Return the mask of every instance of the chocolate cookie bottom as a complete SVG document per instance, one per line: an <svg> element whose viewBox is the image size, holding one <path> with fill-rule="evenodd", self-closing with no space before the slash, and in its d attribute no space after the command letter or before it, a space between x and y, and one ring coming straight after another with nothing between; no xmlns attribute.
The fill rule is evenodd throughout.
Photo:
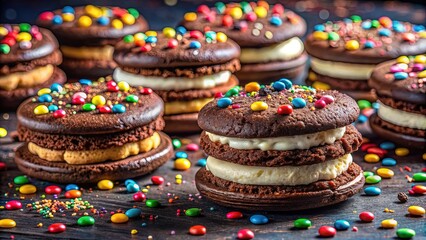
<svg viewBox="0 0 426 240"><path fill-rule="evenodd" d="M83 78L89 78L92 80L96 80L100 77L104 77L112 74L114 69L118 65L112 60L105 60L83 59L78 59L68 58L64 57L62 64L60 66L61 70L62 68L69 78L74 78L78 79Z"/></svg>
<svg viewBox="0 0 426 240"><path fill-rule="evenodd" d="M164 119L166 124L164 129L163 131L169 134L175 134L190 133L201 132L201 130L197 122L198 117L198 113L186 113L188 114L168 115L163 116Z"/></svg>
<svg viewBox="0 0 426 240"><path fill-rule="evenodd" d="M18 148L15 154L15 162L20 170L29 176L41 179L47 181L63 183L95 183L103 179L116 180L131 178L144 175L155 170L169 160L173 154L173 150L170 138L160 131L161 143L157 148L145 153L140 154L116 161L110 161L96 164L80 165L72 165L62 162L51 162L44 160L29 152L27 143Z"/></svg>
<svg viewBox="0 0 426 240"><path fill-rule="evenodd" d="M344 201L359 192L362 188L365 182L361 168L357 164L352 163L346 172L331 180L318 181L307 185L289 186L271 186L247 185L236 183L215 177L211 172L203 168L198 171L195 178L197 188L202 195L220 205L242 209L274 211L290 211L316 208L334 204Z"/></svg>

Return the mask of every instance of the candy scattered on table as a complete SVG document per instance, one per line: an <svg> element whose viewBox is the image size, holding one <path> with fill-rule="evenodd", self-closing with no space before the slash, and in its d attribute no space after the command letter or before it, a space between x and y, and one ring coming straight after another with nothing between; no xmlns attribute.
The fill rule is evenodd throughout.
<svg viewBox="0 0 426 240"><path fill-rule="evenodd" d="M116 213L112 215L110 219L112 223L117 223L119 224L128 222L129 218L126 214L122 213Z"/></svg>
<svg viewBox="0 0 426 240"><path fill-rule="evenodd" d="M293 224L295 228L300 229L306 229L312 226L312 222L308 219L304 218L300 218L296 220L295 220Z"/></svg>
<svg viewBox="0 0 426 240"><path fill-rule="evenodd" d="M359 215L359 219L364 222L371 222L373 221L375 217L373 213L369 212L361 212Z"/></svg>
<svg viewBox="0 0 426 240"><path fill-rule="evenodd" d="M60 233L65 231L66 229L66 225L62 223L55 223L51 224L48 228L48 232L53 233Z"/></svg>
<svg viewBox="0 0 426 240"><path fill-rule="evenodd" d="M269 222L269 220L266 216L258 214L256 215L252 215L250 218L250 222L255 225L260 225L265 224Z"/></svg>
<svg viewBox="0 0 426 240"><path fill-rule="evenodd" d="M336 229L330 226L321 226L318 230L319 236L322 237L334 237L336 234Z"/></svg>
<svg viewBox="0 0 426 240"><path fill-rule="evenodd" d="M0 219L0 228L13 228L17 225L15 221L12 219Z"/></svg>
<svg viewBox="0 0 426 240"><path fill-rule="evenodd" d="M350 223L348 221L344 220L336 220L334 224L334 228L337 230L346 230L350 228Z"/></svg>
<svg viewBox="0 0 426 240"><path fill-rule="evenodd" d="M98 189L103 190L109 190L113 189L114 185L114 183L110 180L102 180L97 183Z"/></svg>
<svg viewBox="0 0 426 240"><path fill-rule="evenodd" d="M206 227L205 227L201 225L195 225L189 228L189 233L192 235L198 236L201 235L205 235L207 231Z"/></svg>
<svg viewBox="0 0 426 240"><path fill-rule="evenodd" d="M95 219L91 216L84 216L80 217L77 221L77 224L80 226L91 226L95 224Z"/></svg>
<svg viewBox="0 0 426 240"><path fill-rule="evenodd" d="M253 239L255 236L255 234L249 229L242 229L238 231L237 236L238 239L245 240Z"/></svg>

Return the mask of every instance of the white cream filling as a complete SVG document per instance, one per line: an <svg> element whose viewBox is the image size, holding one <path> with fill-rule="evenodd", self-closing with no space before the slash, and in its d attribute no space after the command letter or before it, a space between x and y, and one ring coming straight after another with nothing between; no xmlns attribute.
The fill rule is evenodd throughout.
<svg viewBox="0 0 426 240"><path fill-rule="evenodd" d="M286 185L288 186L303 185L309 184L321 180L330 180L335 178L347 170L352 162L352 157L350 153L339 158L316 164L297 166L266 167L241 165L217 159L211 156L208 157L206 167L214 176L230 181L242 184L259 185Z"/></svg>
<svg viewBox="0 0 426 240"><path fill-rule="evenodd" d="M316 72L322 75L337 78L347 79L352 80L368 80L370 76L376 65L372 64L358 64L338 62L328 61L322 60L317 58L311 57L311 68Z"/></svg>
<svg viewBox="0 0 426 240"><path fill-rule="evenodd" d="M426 130L426 116L421 114L407 112L390 107L384 104L379 102L378 116L382 119L386 121L399 126L412 128L417 129Z"/></svg>
<svg viewBox="0 0 426 240"><path fill-rule="evenodd" d="M224 71L220 72L210 75L206 75L194 78L176 77L168 77L166 78L158 76L146 76L127 72L119 68L116 68L113 74L113 78L117 81L125 81L133 86L140 86L147 87L151 88L155 90L177 90L175 91L194 89L209 89L222 84L228 82L231 76L231 71Z"/></svg>
<svg viewBox="0 0 426 240"><path fill-rule="evenodd" d="M240 58L241 63L253 63L275 61L280 60L284 61L291 60L298 57L303 53L304 49L304 44L298 37L294 37L290 39L283 42L266 47L260 48L242 48Z"/></svg>
<svg viewBox="0 0 426 240"><path fill-rule="evenodd" d="M206 132L211 141L215 142L219 142L222 144L227 144L231 147L237 149L242 149L246 150L259 149L263 151L272 150L277 150L282 151L289 150L304 149L308 149L312 147L327 144L332 144L337 140L342 138L346 130L346 127L338 128L320 132L309 134L291 136L287 136L268 138L243 138L227 137L218 135L208 132Z"/></svg>

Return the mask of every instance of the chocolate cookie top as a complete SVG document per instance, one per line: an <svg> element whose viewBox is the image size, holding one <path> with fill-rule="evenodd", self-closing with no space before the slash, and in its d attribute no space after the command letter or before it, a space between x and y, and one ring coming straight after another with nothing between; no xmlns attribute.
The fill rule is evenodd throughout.
<svg viewBox="0 0 426 240"><path fill-rule="evenodd" d="M57 41L51 32L45 29L26 23L22 23L17 25L4 24L0 24L0 65L7 64L13 64L17 62L31 61L35 59L44 57L54 52L58 47Z"/></svg>
<svg viewBox="0 0 426 240"><path fill-rule="evenodd" d="M224 97L216 99L209 103L199 112L198 123L201 128L206 131L223 136L245 138L262 138L297 135L313 133L337 128L349 125L357 119L359 113L359 109L355 101L348 96L337 91L329 91L317 90L306 86L292 85L291 81L287 79L282 79L267 86L261 86L256 83L248 83L245 88L237 87L229 90Z"/></svg>
<svg viewBox="0 0 426 240"><path fill-rule="evenodd" d="M402 22L393 20L388 17L382 17L377 20L363 20L358 16L353 16L349 19L344 19L343 21L329 22L314 26L314 32L307 37L305 46L308 53L313 56L324 60L345 62L352 63L362 63L375 64L390 60L403 55L414 55L426 52L426 34L425 27L420 25L416 25L406 22Z"/></svg>
<svg viewBox="0 0 426 240"><path fill-rule="evenodd" d="M128 130L146 125L155 120L163 114L163 105L162 101L151 89L139 87L135 88L131 87L125 82L116 82L112 80L104 82L93 82L86 79L82 79L76 83L68 83L62 86L58 84L54 84L49 88L41 89L38 93L38 97L29 99L22 104L17 111L18 119L18 123L31 130L44 133L53 134L88 135L112 133Z"/></svg>
<svg viewBox="0 0 426 240"><path fill-rule="evenodd" d="M51 30L62 44L71 45L93 45L114 44L122 37L128 34L132 34L140 31L144 31L148 29L148 25L145 19L139 13L136 9L132 8L127 9L116 7L107 7L101 6L87 5L73 8L69 6L53 11L44 12L40 14L37 20L38 24Z"/></svg>
<svg viewBox="0 0 426 240"><path fill-rule="evenodd" d="M206 30L220 31L225 33L242 47L256 47L267 46L272 44L281 42L296 36L303 36L306 32L306 22L298 15L291 11L287 10L280 4L270 5L265 1L259 1L255 2L251 2L231 3L225 4L221 2L217 2L214 7L210 8L205 5L201 5L197 8L197 12L189 12L184 15L184 19L181 24L187 28L193 30Z"/></svg>
<svg viewBox="0 0 426 240"><path fill-rule="evenodd" d="M375 90L379 96L388 97L406 102L410 102L415 104L426 105L426 55L419 55L415 56L402 56L394 60L383 63L377 66L373 72L368 82L369 86Z"/></svg>
<svg viewBox="0 0 426 240"><path fill-rule="evenodd" d="M113 58L119 65L128 67L141 68L163 68L193 66L200 66L223 63L238 58L240 54L240 48L235 42L227 38L225 33L209 31L204 33L196 30L188 31L183 27L179 27L175 29L167 27L161 32L149 31L126 36L115 47Z"/></svg>

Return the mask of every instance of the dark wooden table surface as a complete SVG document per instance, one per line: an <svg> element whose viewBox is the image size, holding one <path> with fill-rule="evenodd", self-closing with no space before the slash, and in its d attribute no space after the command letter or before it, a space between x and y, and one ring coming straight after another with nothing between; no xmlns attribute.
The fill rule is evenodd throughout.
<svg viewBox="0 0 426 240"><path fill-rule="evenodd" d="M194 183L194 174L199 168L196 163L204 154L200 151L195 153L189 153L189 158L193 164L188 171L174 171L172 159L150 175L136 179L142 188L151 184L150 178L153 174L163 176L166 181L162 186L151 186L147 194L148 198L159 200L164 207L158 208L148 208L142 202L133 202L131 193L127 193L123 182L119 182L111 191L98 191L95 185L83 186L83 200L89 201L97 210L106 209L107 213L102 216L86 211L79 211L74 217L71 210L54 214L54 218L44 218L36 212L27 209L10 211L0 209L0 218L13 218L18 225L11 229L0 229L0 238L31 239L149 239L149 235L154 239L235 239L238 230L249 227L255 234L257 239L309 239L318 237L318 228L323 225L332 225L337 219L345 219L358 229L357 233L351 230L339 231L335 238L340 239L383 239L396 238L395 229L380 229L380 222L385 219L393 218L398 221L398 227L407 227L415 230L417 234L416 239L426 239L426 218L415 218L408 215L407 209L411 204L426 207L426 196L410 196L407 203L399 203L396 193L408 191L413 183L408 182L405 176L421 171L421 168L426 166L420 152L411 152L407 157L397 157L392 151L387 155L398 160L397 166L390 168L396 173L392 179L386 179L376 185L382 189L381 196L369 197L361 193L341 204L320 209L289 213L257 212L243 211L244 218L236 220L226 219L226 213L235 209L221 207L199 196ZM12 141L7 137L0 140L0 161L7 163L7 171L0 171L0 206L4 206L6 202L15 199L20 199L24 205L41 200L44 193L44 187L52 183L31 179L31 183L37 186L38 190L35 195L21 195L17 190L17 186L13 184L13 178L22 174L13 163L13 149L20 144ZM133 219L124 224L114 224L110 222L110 212L115 212L120 209L124 211L133 207L141 208L143 214L141 218ZM365 171L373 171L382 165L380 163L374 164L363 162L364 153L359 151L354 154L355 161L361 165ZM309 230L292 230L293 222L298 218L308 218L314 223ZM77 219L86 212L97 220L94 226L82 227L76 224ZM53 222L62 222L68 227L64 233L52 234L47 232L47 227ZM255 213L263 214L269 218L270 222L264 225L252 225L248 218ZM202 208L202 215L197 217L177 216L177 210L183 211L192 207ZM188 234L188 228L200 224L207 228L207 235L195 237ZM358 216L361 211L372 211L376 218L372 223L360 223ZM7 121L0 117L0 125L12 128L16 121L12 113ZM371 141L379 143L370 133L366 124L358 126ZM184 142L197 142L197 136L180 137ZM184 182L180 185L175 183L176 174L182 174ZM138 230L138 234L131 235L132 228ZM405 166L411 167L412 173L404 170ZM65 200L62 192L59 199ZM386 208L395 212L384 212ZM36 227L41 222L44 227ZM49 200L53 196L46 195ZM169 204L170 198L175 200Z"/></svg>

